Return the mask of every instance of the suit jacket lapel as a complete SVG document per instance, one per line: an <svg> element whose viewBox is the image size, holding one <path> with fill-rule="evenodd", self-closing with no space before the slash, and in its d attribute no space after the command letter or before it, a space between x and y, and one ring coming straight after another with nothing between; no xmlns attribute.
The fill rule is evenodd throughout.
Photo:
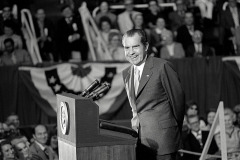
<svg viewBox="0 0 240 160"><path fill-rule="evenodd" d="M153 61L152 57L148 57L145 63L145 64L141 77L139 84L139 85L136 97L137 98L139 94L142 90L150 78L152 74Z"/></svg>

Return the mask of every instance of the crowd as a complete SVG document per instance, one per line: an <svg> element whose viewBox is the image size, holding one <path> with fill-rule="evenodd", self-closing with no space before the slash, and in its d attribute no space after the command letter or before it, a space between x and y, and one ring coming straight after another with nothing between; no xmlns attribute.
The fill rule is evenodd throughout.
<svg viewBox="0 0 240 160"><path fill-rule="evenodd" d="M58 160L58 148L57 135L57 131L55 126L47 126L40 124L34 126L26 127L21 126L18 115L12 113L7 117L5 122L0 124L0 160ZM50 128L50 130L47 129Z"/></svg>
<svg viewBox="0 0 240 160"><path fill-rule="evenodd" d="M99 30L102 39L106 44L113 60L125 60L123 54L123 48L121 42L121 36L128 30L134 28L143 29L147 35L150 45L149 54L153 56L160 57L165 59L189 57L198 57L239 55L240 53L240 9L237 0L198 0L194 1L188 0L185 1L181 0L170 1L176 3L176 10L170 7L160 7L158 4L163 2L152 0L148 1L148 8L142 9L134 9L134 0L124 0L125 9L120 13L110 10L108 1L102 1L99 5L99 11L94 18ZM73 12L71 5L63 5L61 8L61 18L53 22L41 7L33 13L34 21L34 26L41 57L45 61L68 61L73 58L77 58L83 61L88 60L89 56L89 49L84 30L80 14ZM21 30L21 24L19 18L12 14L12 6L8 5L4 5L2 9L2 13L0 17L0 52L2 65L19 64L32 64L31 59L26 50L26 43L24 37L25 32ZM94 44L96 51L100 52L99 45Z"/></svg>

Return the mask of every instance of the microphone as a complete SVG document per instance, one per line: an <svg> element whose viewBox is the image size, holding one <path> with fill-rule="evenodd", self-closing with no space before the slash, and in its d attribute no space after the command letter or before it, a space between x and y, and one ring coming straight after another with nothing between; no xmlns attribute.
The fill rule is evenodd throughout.
<svg viewBox="0 0 240 160"><path fill-rule="evenodd" d="M91 83L90 86L86 87L88 88L84 90L81 94L82 97L84 97L88 95L90 93L97 87L101 84L100 83L97 79Z"/></svg>
<svg viewBox="0 0 240 160"><path fill-rule="evenodd" d="M103 96L111 87L109 83L104 83L103 85L93 92L92 92L91 96L88 97L91 98L92 98L94 102L96 100L97 100Z"/></svg>

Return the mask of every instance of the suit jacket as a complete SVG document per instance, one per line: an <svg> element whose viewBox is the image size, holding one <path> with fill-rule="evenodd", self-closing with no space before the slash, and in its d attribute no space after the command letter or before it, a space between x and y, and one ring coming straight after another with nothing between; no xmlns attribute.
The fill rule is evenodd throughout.
<svg viewBox="0 0 240 160"><path fill-rule="evenodd" d="M199 54L204 57L209 56L214 56L213 52L212 51L208 45L204 44L202 44L202 52L200 53L197 53ZM195 48L195 46L194 45L190 45L187 50L187 57L197 57L197 54Z"/></svg>
<svg viewBox="0 0 240 160"><path fill-rule="evenodd" d="M187 26L186 25L182 25L184 26L179 27L177 31L177 36L176 38L177 42L181 43L183 46L184 50L188 50L187 49L188 46L193 44L192 37L188 30ZM195 31L195 28L194 29Z"/></svg>
<svg viewBox="0 0 240 160"><path fill-rule="evenodd" d="M165 46L161 48L161 53L160 51L161 58L165 59L176 58L184 58L185 56L185 52L181 44L176 42L174 44L174 54L172 57L170 54L166 46Z"/></svg>
<svg viewBox="0 0 240 160"><path fill-rule="evenodd" d="M132 118L132 125L135 119L139 119L138 129L139 137L141 141L141 144L157 152L158 155L162 155L175 152L179 149L180 143L182 126L184 114L184 94L176 72L175 72L171 63L162 59L157 58L149 56L146 61L139 84L139 85L136 97L134 93L133 82L133 66L129 67L123 71L123 77L127 94L132 110L136 111L137 115Z"/></svg>
<svg viewBox="0 0 240 160"><path fill-rule="evenodd" d="M133 24L132 20L136 15L140 13L141 12L133 11L132 10L132 14L130 19L129 12L125 11L123 12L122 13L118 15L118 25L121 32L121 33L125 34L124 33L131 29L133 29L134 24Z"/></svg>
<svg viewBox="0 0 240 160"><path fill-rule="evenodd" d="M41 157L42 160L57 160L58 158L57 154L49 147L47 148L49 148L48 153L48 158L45 152L41 149L39 145L34 142L30 147L29 149L30 153L34 154L32 155L36 155L40 157Z"/></svg>
<svg viewBox="0 0 240 160"><path fill-rule="evenodd" d="M204 145L200 145L199 141L196 138L192 133L191 131L190 131L185 138L183 142L183 149L186 150L201 153L203 149L207 139L209 132L210 131L202 131L202 144ZM214 139L215 138L213 138L208 151L208 154L213 154L217 152L218 150L218 148ZM188 154L184 154L183 158L181 159L188 160L199 160L200 156L192 155Z"/></svg>

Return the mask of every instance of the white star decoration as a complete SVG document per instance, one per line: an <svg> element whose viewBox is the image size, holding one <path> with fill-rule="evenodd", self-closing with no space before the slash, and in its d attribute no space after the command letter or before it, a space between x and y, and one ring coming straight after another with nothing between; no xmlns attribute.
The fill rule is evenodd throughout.
<svg viewBox="0 0 240 160"><path fill-rule="evenodd" d="M58 92L60 90L61 86L57 84L54 86L55 93L56 92Z"/></svg>
<svg viewBox="0 0 240 160"><path fill-rule="evenodd" d="M51 76L51 78L49 80L50 83L53 84L57 81L56 80L54 76Z"/></svg>

